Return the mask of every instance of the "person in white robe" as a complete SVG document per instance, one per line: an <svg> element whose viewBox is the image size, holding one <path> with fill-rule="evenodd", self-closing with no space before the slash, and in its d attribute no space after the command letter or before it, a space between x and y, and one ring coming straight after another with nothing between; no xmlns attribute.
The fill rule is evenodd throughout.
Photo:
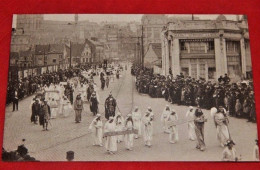
<svg viewBox="0 0 260 170"><path fill-rule="evenodd" d="M125 145L126 149L131 151L132 149L133 151L133 144L134 138L134 134L126 134L125 137ZM125 122L125 129L130 131L134 129L134 123L132 117L132 115L130 114L126 117L128 117Z"/></svg>
<svg viewBox="0 0 260 170"><path fill-rule="evenodd" d="M186 114L186 117L188 121L188 136L189 140L190 140L194 141L196 138L195 130L194 119L194 114L195 112L193 107L191 106L189 106L189 109Z"/></svg>
<svg viewBox="0 0 260 170"><path fill-rule="evenodd" d="M143 125L143 136L145 144L145 146L151 147L152 143L151 145L153 134L153 115L152 117L151 112L147 111L143 117L142 119Z"/></svg>
<svg viewBox="0 0 260 170"><path fill-rule="evenodd" d="M109 136L105 137L105 147L108 153L109 152L111 154L115 154L115 153L117 150L117 136ZM116 125L113 117L109 117L109 119L105 124L104 129L104 133L109 132L115 132L116 130Z"/></svg>
<svg viewBox="0 0 260 170"><path fill-rule="evenodd" d="M218 112L214 114L214 121L216 126L217 132L217 138L219 141L221 146L224 147L225 143L226 145L227 140L229 140L230 139L229 130L227 126L228 126L228 119L224 109L222 106L220 106Z"/></svg>
<svg viewBox="0 0 260 170"><path fill-rule="evenodd" d="M178 134L178 130L176 125L171 125L167 128L169 128L169 139L170 143L174 144L175 143L179 140ZM169 116L168 117L168 122L175 122L179 119L178 118L177 114L175 110L172 110Z"/></svg>
<svg viewBox="0 0 260 170"><path fill-rule="evenodd" d="M222 161L238 161L237 152L236 154L236 150L233 146L236 144L231 140L228 140L226 144L226 146L223 151L222 154Z"/></svg>
<svg viewBox="0 0 260 170"><path fill-rule="evenodd" d="M55 101L59 101L60 100L60 96L58 88L55 84L54 86L54 90L55 94L54 92L53 97Z"/></svg>
<svg viewBox="0 0 260 170"><path fill-rule="evenodd" d="M165 133L169 133L169 128L168 130L167 121L169 120L167 120L171 112L170 109L169 105L166 105L166 106L163 111L161 117L161 121L163 124L163 129Z"/></svg>
<svg viewBox="0 0 260 170"><path fill-rule="evenodd" d="M116 119L114 120L116 125L116 131L123 131L124 129L124 119L120 112L118 112L115 116L114 118ZM117 142L119 143L123 141L123 137L125 136L121 135L118 135L117 138Z"/></svg>
<svg viewBox="0 0 260 170"><path fill-rule="evenodd" d="M253 161L259 161L259 152L258 139L255 140L256 144L254 147L253 152Z"/></svg>
<svg viewBox="0 0 260 170"><path fill-rule="evenodd" d="M133 112L132 111L132 116L134 125L134 129L137 129L138 130L138 134L136 134L134 135L136 140L140 135L141 137L141 125L142 117L141 112L137 106L136 106Z"/></svg>
<svg viewBox="0 0 260 170"><path fill-rule="evenodd" d="M49 102L49 104L51 111L51 117L49 118L53 119L56 118L58 111L58 105L54 98Z"/></svg>
<svg viewBox="0 0 260 170"><path fill-rule="evenodd" d="M61 108L60 112L64 117L68 117L73 110L70 102L67 98L68 97L64 96L62 101L60 102L62 102L61 105L62 105Z"/></svg>
<svg viewBox="0 0 260 170"><path fill-rule="evenodd" d="M93 141L93 145L103 146L102 143L103 131L102 126L103 128L103 122L102 124L101 115L99 114L97 114L95 118L93 120L89 127L89 128L92 132Z"/></svg>

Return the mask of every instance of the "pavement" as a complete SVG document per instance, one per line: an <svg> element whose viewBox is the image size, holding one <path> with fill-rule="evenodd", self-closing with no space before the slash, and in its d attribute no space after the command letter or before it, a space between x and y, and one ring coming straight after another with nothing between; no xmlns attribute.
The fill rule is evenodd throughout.
<svg viewBox="0 0 260 170"><path fill-rule="evenodd" d="M19 144L21 144L22 139L26 139L25 144L29 151L30 155L41 161L66 161L66 152L71 150L75 152L75 157L74 161L221 161L222 153L223 149L218 142L216 136L216 129L209 110L202 110L208 119L208 121L205 125L205 141L207 149L203 152L199 151L195 148L197 142L188 140L188 127L187 123L178 126L179 141L173 145L169 141L169 134L163 133L162 125L160 118L162 112L166 104L175 109L180 119L184 119L189 106L180 106L169 103L162 98L152 98L148 95L138 93L135 88L134 78L130 73L130 66L128 70L122 72L120 79L115 79L110 83L109 87L102 90L98 88L98 93L100 97L100 101L99 110L102 115L103 124L105 123L104 112L104 103L110 91L116 99L118 106L117 110L124 116L131 112L134 106L138 106L143 114L150 105L155 115L154 126L154 134L151 148L145 147L144 142L142 137L134 140L134 146L133 151L126 150L124 143L118 144L118 152L113 155L108 154L104 147L93 146L91 133L88 128L93 118L89 108L89 104L85 104L82 116L82 122L78 124L75 123L75 116L73 112L67 118L59 117L51 120L50 131L42 131L42 126L34 124L30 122L31 110L29 107L33 96L27 98L19 102L19 111L12 112L12 104L6 107L3 147L8 151L15 150ZM242 156L242 161L252 161L253 151L257 134L257 127L255 123L248 122L244 119L239 119L231 117L229 127L232 138L236 143L235 147L238 154ZM100 86L100 81L97 76L94 78L99 88Z"/></svg>

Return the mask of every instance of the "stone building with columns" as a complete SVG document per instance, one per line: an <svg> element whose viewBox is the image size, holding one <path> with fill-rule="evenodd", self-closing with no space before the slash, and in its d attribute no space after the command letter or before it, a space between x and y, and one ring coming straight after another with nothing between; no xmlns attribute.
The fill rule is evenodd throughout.
<svg viewBox="0 0 260 170"><path fill-rule="evenodd" d="M219 15L216 20L185 20L168 23L161 33L162 51L162 75L169 75L169 70L170 68L174 77L182 72L185 76L190 76L197 79L202 78L209 80L217 80L221 75L228 74L232 81L238 81L244 78L248 78L252 71L251 56L249 42L248 26L246 17L243 16L239 21L227 20L224 15Z"/></svg>

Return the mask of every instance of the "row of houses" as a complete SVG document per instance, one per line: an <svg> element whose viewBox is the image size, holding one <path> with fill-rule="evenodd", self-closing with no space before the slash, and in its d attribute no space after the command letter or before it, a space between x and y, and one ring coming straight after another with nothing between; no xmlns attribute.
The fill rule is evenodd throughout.
<svg viewBox="0 0 260 170"><path fill-rule="evenodd" d="M32 47L25 51L13 52L10 53L10 63L9 76L9 80L26 77L30 75L34 75L43 74L43 73L56 71L59 69L65 69L71 66L102 62L105 57L104 52L108 47L104 44L100 42L95 38L86 39L84 43L79 43L71 42L67 44L56 44L40 45L36 45Z"/></svg>

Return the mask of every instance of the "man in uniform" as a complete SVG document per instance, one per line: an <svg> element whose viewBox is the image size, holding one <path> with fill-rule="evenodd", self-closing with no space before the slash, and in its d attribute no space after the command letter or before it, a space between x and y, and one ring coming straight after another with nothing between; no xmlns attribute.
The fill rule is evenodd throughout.
<svg viewBox="0 0 260 170"><path fill-rule="evenodd" d="M117 105L116 101L113 97L111 91L109 95L109 96L105 101L105 117L108 121L109 117L113 116L112 117L116 116L115 115L116 105Z"/></svg>

